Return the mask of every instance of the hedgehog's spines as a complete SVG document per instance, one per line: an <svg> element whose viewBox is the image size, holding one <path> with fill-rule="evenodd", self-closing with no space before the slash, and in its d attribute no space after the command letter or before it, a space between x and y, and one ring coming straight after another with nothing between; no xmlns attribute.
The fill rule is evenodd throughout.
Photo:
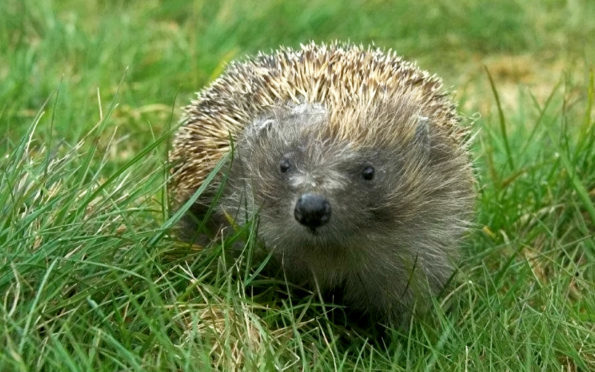
<svg viewBox="0 0 595 372"><path fill-rule="evenodd" d="M410 104L417 107L420 115L432 118L433 125L441 125L456 143L466 136L466 129L458 124L456 109L449 100L440 78L419 69L416 64L404 60L392 50L384 50L374 45L365 46L358 44L335 41L328 44L305 43L296 49L284 47L269 53L259 53L253 57L230 63L222 76L197 95L185 109L181 127L175 138L171 159L180 160L185 171L178 172L181 196L199 186L214 165L229 149L228 140L235 137L253 120L275 106L290 102L297 103L301 102L320 103L328 107L331 114L331 124L341 125L344 121L339 118L341 112L349 112L353 115L358 116L378 105L389 104L392 99L399 104ZM338 127L334 132L348 139L353 130ZM211 154L207 159L203 156L204 152ZM407 102L397 102L407 96Z"/></svg>

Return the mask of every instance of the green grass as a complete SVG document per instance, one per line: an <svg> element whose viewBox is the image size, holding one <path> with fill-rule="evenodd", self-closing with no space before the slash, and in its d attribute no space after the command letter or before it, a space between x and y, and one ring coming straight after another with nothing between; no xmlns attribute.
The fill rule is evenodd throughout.
<svg viewBox="0 0 595 372"><path fill-rule="evenodd" d="M58 1L4 0L0 12L0 370L202 370L206 369L373 370L595 370L595 246L593 239L595 216L595 131L593 127L595 3L587 0L561 1L326 1L295 2L197 1ZM294 46L309 40L327 41L338 39L388 46L442 76L477 132L473 148L478 180L477 227L463 244L464 258L455 279L428 319L414 323L406 334L394 329L381 341L332 321L316 296L288 297L286 286L258 274L258 265L250 255L254 227L248 226L232 238L250 242L240 260L231 263L224 253L230 241L202 250L182 244L169 232L177 216L168 211L166 150L180 112L196 90L216 77L230 59L283 44Z"/></svg>

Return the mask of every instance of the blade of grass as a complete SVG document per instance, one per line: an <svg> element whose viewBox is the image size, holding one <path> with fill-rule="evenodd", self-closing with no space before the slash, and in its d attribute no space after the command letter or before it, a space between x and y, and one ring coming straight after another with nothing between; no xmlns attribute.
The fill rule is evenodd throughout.
<svg viewBox="0 0 595 372"><path fill-rule="evenodd" d="M502 137L504 144L507 157L508 164L511 171L514 171L515 169L512 153L509 143L506 126L506 122L498 92L491 74L485 65L484 68L488 77L491 89L495 99L498 112L500 126Z"/></svg>

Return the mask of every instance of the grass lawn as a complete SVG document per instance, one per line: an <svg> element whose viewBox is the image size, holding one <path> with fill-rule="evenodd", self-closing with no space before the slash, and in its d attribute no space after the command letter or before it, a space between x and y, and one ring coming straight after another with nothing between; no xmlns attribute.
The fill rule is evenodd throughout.
<svg viewBox="0 0 595 372"><path fill-rule="evenodd" d="M506 0L330 1L286 2L270 0L250 1L2 0L0 12L0 371L54 370L268 370L502 370L595 371L595 139L594 120L595 2L590 0L544 1ZM250 255L254 228L248 225L233 238L248 240L246 254L235 262L226 262L224 251L231 242L214 242L208 250L182 243L170 233L177 217L168 208L166 153L181 110L197 90L220 74L229 60L278 46L339 39L388 47L444 78L468 123L477 131L473 149L479 188L476 227L466 239L458 273L427 319L414 322L408 331L388 330L388 336L379 339L329 319L327 308L315 295L288 296L286 285L261 276Z"/></svg>

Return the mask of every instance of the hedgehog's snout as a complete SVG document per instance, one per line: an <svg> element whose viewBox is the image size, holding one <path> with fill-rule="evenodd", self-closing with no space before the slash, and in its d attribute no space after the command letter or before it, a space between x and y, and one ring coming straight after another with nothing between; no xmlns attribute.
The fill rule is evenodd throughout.
<svg viewBox="0 0 595 372"><path fill-rule="evenodd" d="M307 193L300 196L297 201L294 210L294 217L298 222L313 231L317 228L324 225L330 220L331 214L331 206L328 200L324 196L311 193Z"/></svg>

